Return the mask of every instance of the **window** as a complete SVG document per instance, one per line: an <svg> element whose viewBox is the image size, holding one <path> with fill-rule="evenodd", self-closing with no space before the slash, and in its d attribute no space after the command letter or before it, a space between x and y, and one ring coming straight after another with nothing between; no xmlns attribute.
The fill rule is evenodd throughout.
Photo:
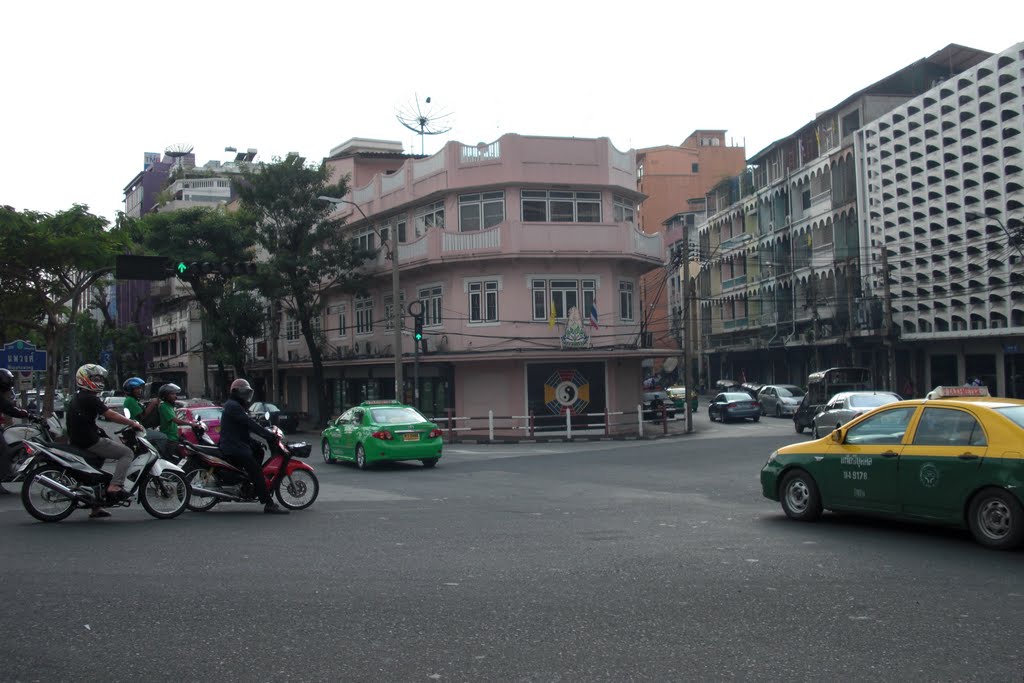
<svg viewBox="0 0 1024 683"><path fill-rule="evenodd" d="M394 299L392 294L388 294L383 297L384 309L385 329L390 331L394 329L394 319L395 313L393 303ZM403 311L405 310L405 303L404 292L400 292L399 304ZM402 318L402 328L405 329L404 312Z"/></svg>
<svg viewBox="0 0 1024 683"><path fill-rule="evenodd" d="M373 330L373 300L368 298L366 299L359 299L355 300L356 330L356 334L370 334Z"/></svg>
<svg viewBox="0 0 1024 683"><path fill-rule="evenodd" d="M633 223L635 219L635 204L633 201L621 196L613 196L614 222L624 222Z"/></svg>
<svg viewBox="0 0 1024 683"><path fill-rule="evenodd" d="M860 114L859 110L855 110L842 118L841 123L842 134L844 137L850 135L860 127Z"/></svg>
<svg viewBox="0 0 1024 683"><path fill-rule="evenodd" d="M287 341L292 342L297 341L299 338L300 329L298 320L292 315L289 314L285 322L285 337Z"/></svg>
<svg viewBox="0 0 1024 683"><path fill-rule="evenodd" d="M445 224L444 217L444 201L439 201L421 208L416 211L415 216L415 236L418 237L424 235L427 229L434 227L443 229Z"/></svg>
<svg viewBox="0 0 1024 683"><path fill-rule="evenodd" d="M601 222L601 197L600 192L541 190L521 190L522 212L523 222Z"/></svg>
<svg viewBox="0 0 1024 683"><path fill-rule="evenodd" d="M469 323L498 322L498 299L499 283L495 281L468 282L469 304Z"/></svg>
<svg viewBox="0 0 1024 683"><path fill-rule="evenodd" d="M419 300L423 302L423 322L424 326L436 326L441 324L443 320L442 311L443 298L442 297L442 287L439 285L434 287L423 288L419 290L418 295Z"/></svg>
<svg viewBox="0 0 1024 683"><path fill-rule="evenodd" d="M354 240L360 248L369 251L374 251L376 248L376 236L372 229L365 229L355 234Z"/></svg>
<svg viewBox="0 0 1024 683"><path fill-rule="evenodd" d="M493 227L505 220L504 191L496 191L463 195L459 195L459 207L460 231L476 231Z"/></svg>
<svg viewBox="0 0 1024 683"><path fill-rule="evenodd" d="M327 307L327 328L332 337L344 337L347 333L347 308L345 304L336 304Z"/></svg>
<svg viewBox="0 0 1024 683"><path fill-rule="evenodd" d="M619 316L621 320L628 321L634 320L634 307L633 302L634 284L629 281L619 281Z"/></svg>
<svg viewBox="0 0 1024 683"><path fill-rule="evenodd" d="M987 442L984 432L975 418L967 412L952 409L938 408L925 408L916 430L913 441L913 445L942 446L985 446Z"/></svg>
<svg viewBox="0 0 1024 683"><path fill-rule="evenodd" d="M530 282L533 298L533 320L548 320L553 303L556 320L565 320L568 316L568 312L572 307L577 307L583 320L589 315L590 308L596 300L596 280L555 279L549 280L535 279Z"/></svg>
<svg viewBox="0 0 1024 683"><path fill-rule="evenodd" d="M393 220L382 227L380 230L381 239L382 243L389 243L391 239L391 230L397 227L399 242L404 244L407 240L406 226L407 221L403 218L398 220Z"/></svg>
<svg viewBox="0 0 1024 683"><path fill-rule="evenodd" d="M698 173L699 171L699 163L692 163L691 166L691 172L694 173Z"/></svg>
<svg viewBox="0 0 1024 683"><path fill-rule="evenodd" d="M879 445L897 445L902 443L903 437L910 420L917 407L896 408L878 413L864 419L849 429L847 433L845 443L852 445L868 444Z"/></svg>

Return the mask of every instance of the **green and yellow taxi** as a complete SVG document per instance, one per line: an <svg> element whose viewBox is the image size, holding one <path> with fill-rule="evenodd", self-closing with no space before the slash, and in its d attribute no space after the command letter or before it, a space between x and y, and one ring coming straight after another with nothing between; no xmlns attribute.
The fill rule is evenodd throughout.
<svg viewBox="0 0 1024 683"><path fill-rule="evenodd" d="M795 520L814 521L826 510L861 513L965 527L981 545L996 549L1012 549L1024 542L1024 400L990 397L985 387L937 387L927 398L889 403L855 419L821 439L782 447L770 455L760 474L763 496L780 502L785 515Z"/></svg>
<svg viewBox="0 0 1024 683"><path fill-rule="evenodd" d="M332 421L322 433L322 451L325 462L352 461L362 470L376 462L420 460L425 467L434 467L442 456L442 432L438 425L428 420L414 408L394 401L383 400L379 401L367 401L346 411Z"/></svg>

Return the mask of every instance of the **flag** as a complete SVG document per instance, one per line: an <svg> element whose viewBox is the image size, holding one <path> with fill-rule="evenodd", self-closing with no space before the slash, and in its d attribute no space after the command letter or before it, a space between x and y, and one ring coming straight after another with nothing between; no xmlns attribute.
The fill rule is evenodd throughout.
<svg viewBox="0 0 1024 683"><path fill-rule="evenodd" d="M556 319L556 309L554 299L552 299L550 303L550 308L548 320L548 324L549 328L554 327Z"/></svg>
<svg viewBox="0 0 1024 683"><path fill-rule="evenodd" d="M596 306L596 303L592 303L589 314L589 320L590 324L593 329L598 329L598 314Z"/></svg>

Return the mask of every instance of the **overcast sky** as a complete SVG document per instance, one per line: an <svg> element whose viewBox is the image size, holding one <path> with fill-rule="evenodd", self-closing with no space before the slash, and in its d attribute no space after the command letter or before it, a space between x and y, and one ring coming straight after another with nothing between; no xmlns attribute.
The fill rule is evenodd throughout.
<svg viewBox="0 0 1024 683"><path fill-rule="evenodd" d="M7 2L0 51L3 99L0 115L0 203L49 213L86 203L94 213L112 219L123 206L123 188L142 168L143 152L161 152L173 143L193 144L198 163L234 158L224 147L256 148L262 161L294 151L316 161L350 136L397 140L410 152L420 152L419 137L399 125L395 113L431 96L430 111L447 116L448 133L425 139L428 155L451 139L470 144L493 141L505 133L610 138L619 150L679 143L695 128L722 128L751 155L861 88L953 42L997 53L1024 39L1024 3L1006 0L916 2L863 0L856 2L607 2L603 0L494 3L424 1L336 2L293 0L279 3L176 0L172 2L76 2Z"/></svg>

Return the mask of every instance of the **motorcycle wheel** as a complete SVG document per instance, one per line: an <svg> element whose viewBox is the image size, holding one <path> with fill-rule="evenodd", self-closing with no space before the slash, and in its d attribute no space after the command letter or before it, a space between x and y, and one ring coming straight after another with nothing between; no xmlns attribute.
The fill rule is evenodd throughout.
<svg viewBox="0 0 1024 683"><path fill-rule="evenodd" d="M23 483L21 493L22 502L27 512L35 518L44 522L58 522L69 516L76 509L76 502L60 493L52 490L39 483L35 479L37 475L44 475L61 483L69 488L75 488L79 484L62 469L51 467L42 467L27 474Z"/></svg>
<svg viewBox="0 0 1024 683"><path fill-rule="evenodd" d="M187 506L189 510L197 512L204 512L213 508L220 501L216 498L211 496L203 496L195 493L194 487L206 489L210 489L216 486L216 477L210 473L208 469L195 469L190 471L186 475L186 480L189 484L192 491L189 502Z"/></svg>
<svg viewBox="0 0 1024 683"><path fill-rule="evenodd" d="M275 487L275 494L282 506L292 510L299 510L307 508L316 500L319 492L319 484L316 476L312 471L299 469L279 479Z"/></svg>
<svg viewBox="0 0 1024 683"><path fill-rule="evenodd" d="M190 486L181 473L171 470L167 470L156 476L147 477L140 492L141 503L147 512L158 519L171 519L182 513L188 505L190 500Z"/></svg>

